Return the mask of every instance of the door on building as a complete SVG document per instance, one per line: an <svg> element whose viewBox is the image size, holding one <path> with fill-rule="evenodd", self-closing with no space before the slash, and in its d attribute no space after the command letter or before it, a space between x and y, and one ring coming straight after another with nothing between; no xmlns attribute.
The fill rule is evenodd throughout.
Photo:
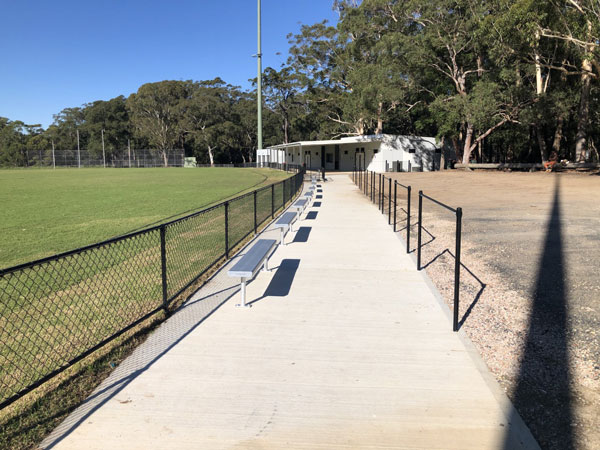
<svg viewBox="0 0 600 450"><path fill-rule="evenodd" d="M310 151L306 151L304 154L304 164L305 168L311 170L312 168L312 162L311 153Z"/></svg>
<svg viewBox="0 0 600 450"><path fill-rule="evenodd" d="M335 145L334 156L334 170L339 170L340 166L340 149L339 145Z"/></svg>
<svg viewBox="0 0 600 450"><path fill-rule="evenodd" d="M363 150L362 152L358 149L357 148L355 155L355 167L357 171L363 171L365 168L365 155Z"/></svg>

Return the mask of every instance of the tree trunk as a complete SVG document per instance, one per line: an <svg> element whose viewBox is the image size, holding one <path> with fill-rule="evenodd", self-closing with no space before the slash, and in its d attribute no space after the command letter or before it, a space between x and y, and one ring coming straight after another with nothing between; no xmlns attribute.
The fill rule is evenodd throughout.
<svg viewBox="0 0 600 450"><path fill-rule="evenodd" d="M163 163L164 167L168 167L168 155L167 150L163 150L162 153L163 159Z"/></svg>
<svg viewBox="0 0 600 450"><path fill-rule="evenodd" d="M544 164L549 161L548 160L548 152L546 144L543 133L540 126L536 123L533 124L533 125L537 139L540 151L541 161L542 159L542 164Z"/></svg>
<svg viewBox="0 0 600 450"><path fill-rule="evenodd" d="M581 94L578 119L576 139L576 160L579 162L586 162L589 158L589 154L587 142L587 134L589 118L589 106L591 82L591 78L592 66L589 58L585 58L582 64L581 89Z"/></svg>
<svg viewBox="0 0 600 450"><path fill-rule="evenodd" d="M282 143L286 144L289 143L288 131L289 125L288 117L286 116L284 116L283 128L284 136L284 142Z"/></svg>
<svg viewBox="0 0 600 450"><path fill-rule="evenodd" d="M383 120L382 116L383 110L383 103L379 102L378 106L377 115L377 127L375 131L375 135L383 134Z"/></svg>
<svg viewBox="0 0 600 450"><path fill-rule="evenodd" d="M214 167L214 159L213 150L211 146L209 145L207 145L208 153L210 162L210 166L213 167Z"/></svg>
<svg viewBox="0 0 600 450"><path fill-rule="evenodd" d="M468 164L470 161L470 157L472 149L471 150L471 145L473 133L473 123L467 122L466 134L465 139L463 150L463 161L462 159L463 164Z"/></svg>

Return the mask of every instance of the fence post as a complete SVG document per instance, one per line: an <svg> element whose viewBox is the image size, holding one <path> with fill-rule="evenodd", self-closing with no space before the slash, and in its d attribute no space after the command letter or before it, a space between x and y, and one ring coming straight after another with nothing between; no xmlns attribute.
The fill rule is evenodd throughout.
<svg viewBox="0 0 600 450"><path fill-rule="evenodd" d="M253 197L254 203L254 233L257 234L257 192L255 189Z"/></svg>
<svg viewBox="0 0 600 450"><path fill-rule="evenodd" d="M421 248L422 230L421 232L422 226L422 192L420 189L419 193L419 197L418 218L418 232L417 255L417 270L421 270Z"/></svg>
<svg viewBox="0 0 600 450"><path fill-rule="evenodd" d="M274 219L275 204L274 201L274 192L275 184L272 184L271 187L271 197L272 215L272 219Z"/></svg>
<svg viewBox="0 0 600 450"><path fill-rule="evenodd" d="M282 208L285 208L286 199L285 194L285 184L286 180L283 180L282 183Z"/></svg>
<svg viewBox="0 0 600 450"><path fill-rule="evenodd" d="M381 190L382 180L382 175L380 172L378 175L378 208L379 210L383 209L381 207L382 202L381 199L382 188Z"/></svg>
<svg viewBox="0 0 600 450"><path fill-rule="evenodd" d="M453 330L454 332L458 331L459 303L460 273L461 261L460 263L461 253L461 242L462 220L462 208L458 207L456 210L456 231L455 254L455 274L454 297L454 305Z"/></svg>
<svg viewBox="0 0 600 450"><path fill-rule="evenodd" d="M226 259L229 259L229 236L228 227L229 217L228 219L229 211L229 203L227 200L224 205L225 210L224 214L225 222L225 255Z"/></svg>
<svg viewBox="0 0 600 450"><path fill-rule="evenodd" d="M375 182L375 172L372 172L371 175L371 195L370 195L372 203L375 203L375 188L374 190Z"/></svg>
<svg viewBox="0 0 600 450"><path fill-rule="evenodd" d="M388 225L392 224L391 223L391 200L392 202L391 193L391 176L388 180Z"/></svg>
<svg viewBox="0 0 600 450"><path fill-rule="evenodd" d="M396 232L397 228L397 181L394 181L394 216L393 227L393 231Z"/></svg>
<svg viewBox="0 0 600 450"><path fill-rule="evenodd" d="M407 226L406 224L407 230L407 242L406 240L407 248L407 253L410 253L410 237L411 215L411 187L410 184L407 188Z"/></svg>
<svg viewBox="0 0 600 450"><path fill-rule="evenodd" d="M163 303L162 307L166 315L169 313L168 308L167 278L166 255L166 228L164 225L160 227L160 236L161 258L161 266L162 288L162 303Z"/></svg>

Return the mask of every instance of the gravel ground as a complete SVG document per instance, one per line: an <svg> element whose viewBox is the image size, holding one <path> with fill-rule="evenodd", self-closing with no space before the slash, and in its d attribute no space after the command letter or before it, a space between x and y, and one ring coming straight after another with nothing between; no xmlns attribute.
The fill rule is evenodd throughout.
<svg viewBox="0 0 600 450"><path fill-rule="evenodd" d="M472 340L542 447L550 449L600 449L600 300L600 174L573 174L474 172L447 171L432 173L388 174L400 182L452 206L463 207L463 238L459 320L462 328ZM450 307L453 299L454 241L455 219L451 213L425 200L424 205L422 263ZM400 188L397 219L403 229L406 218L406 191ZM418 196L413 194L411 215L413 223L417 220ZM411 228L411 248L415 250L417 231L414 223ZM406 238L406 229L399 232Z"/></svg>

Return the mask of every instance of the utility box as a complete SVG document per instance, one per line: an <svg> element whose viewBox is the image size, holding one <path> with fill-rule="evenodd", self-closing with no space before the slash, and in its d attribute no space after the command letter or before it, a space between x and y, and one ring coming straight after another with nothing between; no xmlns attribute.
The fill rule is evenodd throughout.
<svg viewBox="0 0 600 450"><path fill-rule="evenodd" d="M184 167L187 168L195 168L197 164L197 162L196 157L185 157L184 160Z"/></svg>

